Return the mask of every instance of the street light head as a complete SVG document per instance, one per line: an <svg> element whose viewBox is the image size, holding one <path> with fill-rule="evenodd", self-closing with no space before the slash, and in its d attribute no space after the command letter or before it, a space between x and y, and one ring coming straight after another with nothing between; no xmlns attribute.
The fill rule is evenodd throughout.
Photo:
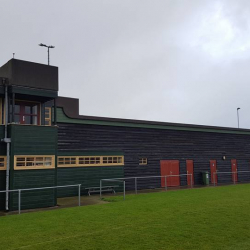
<svg viewBox="0 0 250 250"><path fill-rule="evenodd" d="M240 108L237 108L238 111Z"/></svg>
<svg viewBox="0 0 250 250"><path fill-rule="evenodd" d="M49 64L49 51L51 48L55 48L56 47L51 45L49 46L48 46L44 44L40 43L39 46L43 46L49 49L47 49L48 53L48 66Z"/></svg>
<svg viewBox="0 0 250 250"><path fill-rule="evenodd" d="M47 47L45 44L40 43L39 46L42 46Z"/></svg>

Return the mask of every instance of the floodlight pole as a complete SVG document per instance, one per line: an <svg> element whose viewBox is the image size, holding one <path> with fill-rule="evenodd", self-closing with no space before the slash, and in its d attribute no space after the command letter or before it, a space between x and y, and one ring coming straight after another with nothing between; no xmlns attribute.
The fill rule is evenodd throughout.
<svg viewBox="0 0 250 250"><path fill-rule="evenodd" d="M40 43L39 46L47 47L48 51L48 65L50 65L50 60L49 49L54 48L56 47L51 45L49 46L48 46L44 44Z"/></svg>

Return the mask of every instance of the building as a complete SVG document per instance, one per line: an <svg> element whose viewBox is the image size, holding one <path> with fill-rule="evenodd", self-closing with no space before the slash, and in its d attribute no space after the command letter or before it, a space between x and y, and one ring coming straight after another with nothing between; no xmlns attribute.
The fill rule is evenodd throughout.
<svg viewBox="0 0 250 250"><path fill-rule="evenodd" d="M82 193L86 192L85 188L99 185L100 179L107 178L118 178L140 176L176 175L189 173L193 175L193 185L202 185L202 171L210 171L212 182L228 183L233 179L239 182L250 181L250 174L241 171L249 171L250 163L250 129L240 129L144 121L83 116L79 115L79 100L74 98L58 97L58 67L12 59L0 68L0 133L2 141L0 143L0 190L10 190L76 184L82 184ZM22 209L29 208L53 206L57 204L57 197L77 195L77 188L70 189L22 191ZM7 194L0 194L0 209L13 210L17 209L18 201L18 192ZM153 179L143 179L138 184L138 188L162 187L166 184L159 178ZM190 185L191 180L188 176L168 177L168 186ZM238 170L238 174L218 175L218 179L214 172L234 172ZM126 189L134 189L134 181L126 181Z"/></svg>

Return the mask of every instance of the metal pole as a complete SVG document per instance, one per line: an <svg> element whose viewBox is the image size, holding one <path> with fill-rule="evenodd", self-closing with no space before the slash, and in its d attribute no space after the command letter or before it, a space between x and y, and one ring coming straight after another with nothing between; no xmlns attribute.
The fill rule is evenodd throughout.
<svg viewBox="0 0 250 250"><path fill-rule="evenodd" d="M193 188L193 176L192 178L193 174L191 174L191 188Z"/></svg>
<svg viewBox="0 0 250 250"><path fill-rule="evenodd" d="M214 171L213 175L214 187L215 185L215 173Z"/></svg>
<svg viewBox="0 0 250 250"><path fill-rule="evenodd" d="M18 193L18 213L21 214L21 191L19 188Z"/></svg>
<svg viewBox="0 0 250 250"><path fill-rule="evenodd" d="M239 109L241 108L237 108L237 115L238 125L238 129L239 127Z"/></svg>
<svg viewBox="0 0 250 250"><path fill-rule="evenodd" d="M125 180L123 181L124 183L124 188L123 192L124 190L123 198L125 201L125 187L126 183L125 185Z"/></svg>
<svg viewBox="0 0 250 250"><path fill-rule="evenodd" d="M8 137L8 133L7 129L8 123L9 114L8 103L9 103L8 98L8 87L6 83L5 88L5 136L4 140L7 144L7 149L6 156L7 154L6 169L6 191L10 190L9 189L9 185L10 167L10 141ZM5 208L8 212L9 208L9 192L6 192L5 203Z"/></svg>
<svg viewBox="0 0 250 250"><path fill-rule="evenodd" d="M48 66L49 64L49 46L48 48Z"/></svg>
<svg viewBox="0 0 250 250"><path fill-rule="evenodd" d="M167 191L167 176L165 176L165 191Z"/></svg>
<svg viewBox="0 0 250 250"><path fill-rule="evenodd" d="M234 177L234 185L236 181L235 182L236 172L233 173Z"/></svg>
<svg viewBox="0 0 250 250"><path fill-rule="evenodd" d="M102 198L102 180L100 180L100 198Z"/></svg>
<svg viewBox="0 0 250 250"><path fill-rule="evenodd" d="M137 178L135 176L135 194L137 194Z"/></svg>
<svg viewBox="0 0 250 250"><path fill-rule="evenodd" d="M78 205L81 206L81 184L79 184L78 189Z"/></svg>

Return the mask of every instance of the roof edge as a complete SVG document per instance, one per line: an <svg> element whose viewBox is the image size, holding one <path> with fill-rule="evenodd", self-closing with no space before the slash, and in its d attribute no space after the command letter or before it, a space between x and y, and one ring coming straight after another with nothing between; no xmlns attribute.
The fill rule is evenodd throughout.
<svg viewBox="0 0 250 250"><path fill-rule="evenodd" d="M174 123L157 121L137 120L131 119L117 118L101 117L91 116L79 115L79 99L75 98L63 97L58 97L57 102L57 106L62 108L64 112L67 117L73 119L86 120L99 121L120 123L131 124L135 124L150 125L165 126L174 127L191 128L199 130L202 129L216 130L217 133L219 131L217 130L225 131L229 131L238 133L241 132L245 132L250 133L250 129L235 128L229 127L210 126L206 125L187 124L181 123Z"/></svg>

